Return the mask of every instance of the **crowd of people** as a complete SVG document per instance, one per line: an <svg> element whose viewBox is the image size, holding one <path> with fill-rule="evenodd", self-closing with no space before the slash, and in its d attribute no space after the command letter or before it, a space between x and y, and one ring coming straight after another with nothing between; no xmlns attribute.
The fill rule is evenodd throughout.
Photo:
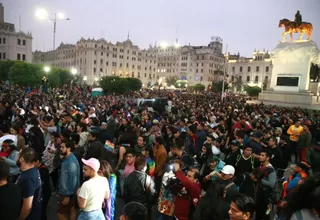
<svg viewBox="0 0 320 220"><path fill-rule="evenodd" d="M144 90L124 95L109 95L94 97L90 95L90 87L67 88L54 89L45 93L17 87L2 86L1 90L0 115L0 219L7 220L19 219L42 220L47 219L47 207L51 196L58 196L59 204L57 216L58 220L71 219L89 220L116 219L116 199L123 199L125 203L120 220L153 219L156 211L156 220L194 220L303 219L307 220L318 219L320 214L320 116L319 112L295 108L246 104L246 97L230 94L223 99L209 92L197 94L160 90ZM159 97L167 103L163 106L155 105ZM152 102L140 102L144 99L152 100Z"/></svg>

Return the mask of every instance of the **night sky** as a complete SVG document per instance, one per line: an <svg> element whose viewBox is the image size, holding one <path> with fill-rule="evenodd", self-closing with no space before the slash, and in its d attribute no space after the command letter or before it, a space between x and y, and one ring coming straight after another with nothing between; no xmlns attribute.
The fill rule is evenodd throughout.
<svg viewBox="0 0 320 220"><path fill-rule="evenodd" d="M282 29L278 28L279 20L283 18L294 19L295 11L300 10L303 20L314 24L313 39L320 48L320 0L196 0L93 0L89 1L85 0L0 0L5 8L5 21L16 24L16 30L19 30L19 14L21 19L21 29L26 32L31 31L33 35L33 50L48 50L52 48L53 30L53 24L46 21L37 20L35 13L36 9L40 7L45 8L52 16L56 13L61 12L72 19L68 21L61 21L57 24L56 47L62 42L75 44L81 37L98 39L103 38L114 43L125 40L130 31L130 39L141 48L148 48L149 45L165 41L173 45L177 37L181 45L205 45L209 43L211 36L218 36L223 39L224 47L228 44L228 52L235 53L239 52L244 56L251 56L254 49L272 50L281 39ZM295 34L296 39L299 34Z"/></svg>

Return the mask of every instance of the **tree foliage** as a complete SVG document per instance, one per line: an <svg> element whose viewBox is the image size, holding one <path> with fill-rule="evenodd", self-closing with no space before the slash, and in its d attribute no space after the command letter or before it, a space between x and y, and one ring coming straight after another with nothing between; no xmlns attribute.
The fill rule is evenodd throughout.
<svg viewBox="0 0 320 220"><path fill-rule="evenodd" d="M43 76L47 77L50 87L59 87L64 84L68 84L75 78L68 69L56 68L50 67L50 70L47 74L44 70L44 65L38 65L25 62L21 61L15 61L8 60L4 61L0 61L0 80L4 81L9 80L13 84L18 84L24 86L38 87L41 85Z"/></svg>
<svg viewBox="0 0 320 220"><path fill-rule="evenodd" d="M236 90L237 92L241 92L243 87L243 82L241 78L240 77L236 77L236 79L234 83L233 82L235 89L236 87Z"/></svg>
<svg viewBox="0 0 320 220"><path fill-rule="evenodd" d="M103 89L105 93L111 93L122 94L129 91L137 91L141 89L142 85L141 81L139 79L135 78L122 78L118 76L104 76L100 82L100 85Z"/></svg>
<svg viewBox="0 0 320 220"><path fill-rule="evenodd" d="M170 77L166 77L166 82L168 87L172 86L170 85L175 85L175 84L178 79L178 77L176 76L168 76Z"/></svg>
<svg viewBox="0 0 320 220"><path fill-rule="evenodd" d="M250 86L246 85L245 87L244 85L244 91L246 91L249 96L259 96L257 95L261 92L261 88L257 86Z"/></svg>
<svg viewBox="0 0 320 220"><path fill-rule="evenodd" d="M220 81L216 82L212 82L212 91L215 92L221 92L222 90L223 85L223 81ZM229 86L227 82L224 82L224 91L229 89Z"/></svg>
<svg viewBox="0 0 320 220"><path fill-rule="evenodd" d="M201 84L197 84L193 86L193 89L196 91L204 91L205 89L205 85Z"/></svg>

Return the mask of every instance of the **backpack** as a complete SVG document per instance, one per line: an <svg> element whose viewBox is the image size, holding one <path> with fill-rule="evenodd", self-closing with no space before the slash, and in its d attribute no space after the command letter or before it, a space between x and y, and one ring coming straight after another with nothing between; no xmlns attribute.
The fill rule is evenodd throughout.
<svg viewBox="0 0 320 220"><path fill-rule="evenodd" d="M283 185L283 180L278 178L277 177L275 185L272 189L268 196L268 199L270 203L275 204L276 204L282 199L283 195L284 188ZM274 171L275 173L275 170Z"/></svg>
<svg viewBox="0 0 320 220"><path fill-rule="evenodd" d="M232 182L230 183L229 184L225 186L223 193L223 198L226 199L227 191L228 189L234 185L236 184L233 182Z"/></svg>

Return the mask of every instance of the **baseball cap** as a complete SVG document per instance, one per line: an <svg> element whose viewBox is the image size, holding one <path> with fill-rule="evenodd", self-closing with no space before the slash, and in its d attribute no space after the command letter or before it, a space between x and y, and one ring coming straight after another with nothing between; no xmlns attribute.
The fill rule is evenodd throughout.
<svg viewBox="0 0 320 220"><path fill-rule="evenodd" d="M225 165L221 171L223 173L229 175L229 174L234 175L235 173L235 168L233 166L229 165Z"/></svg>
<svg viewBox="0 0 320 220"><path fill-rule="evenodd" d="M100 162L95 158L91 158L87 160L83 159L82 160L83 163L91 168L95 171L98 171L100 167Z"/></svg>

